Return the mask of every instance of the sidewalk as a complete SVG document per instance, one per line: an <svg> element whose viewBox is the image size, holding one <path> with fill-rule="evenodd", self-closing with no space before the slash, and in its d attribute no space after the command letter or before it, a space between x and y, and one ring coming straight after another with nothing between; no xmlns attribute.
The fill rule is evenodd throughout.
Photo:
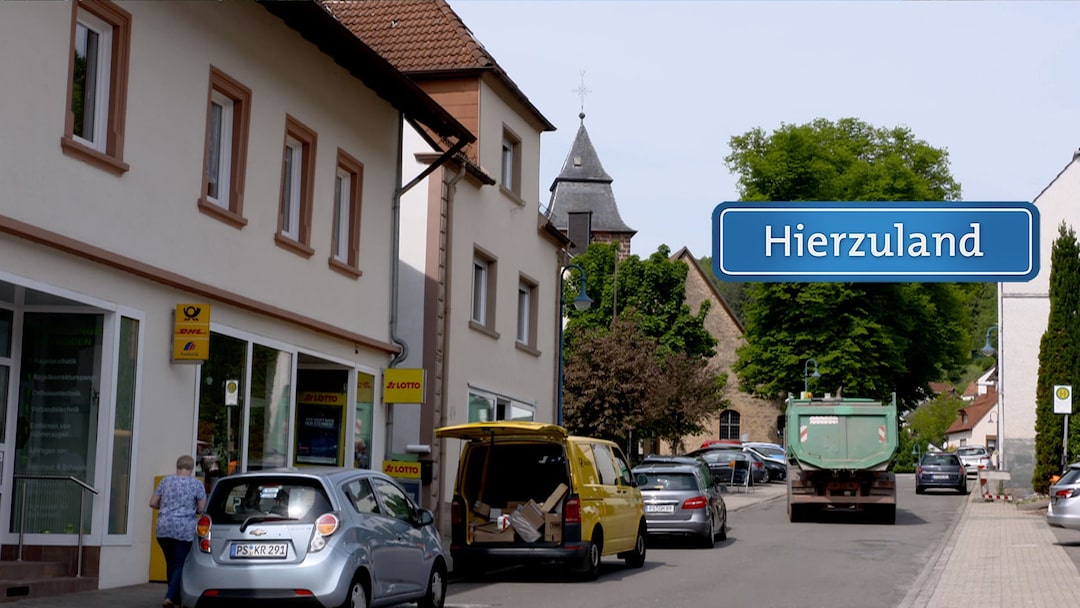
<svg viewBox="0 0 1080 608"><path fill-rule="evenodd" d="M950 525L945 542L933 553L898 608L935 608L961 606L977 606L981 608L1051 608L1070 603L1080 585L1080 574L1045 521L1045 508L1025 510L1010 502L987 502L980 496L973 495ZM11 604L18 608L69 608L74 605L84 608L158 608L164 594L164 584L148 583L140 585L51 597L20 600ZM766 501L783 500L786 494L786 485L774 483L756 487L747 491L725 491L724 496L729 513Z"/></svg>

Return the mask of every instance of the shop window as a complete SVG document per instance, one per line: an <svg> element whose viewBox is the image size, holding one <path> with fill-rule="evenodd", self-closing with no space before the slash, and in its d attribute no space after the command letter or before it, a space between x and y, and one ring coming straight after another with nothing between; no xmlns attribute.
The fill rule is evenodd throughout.
<svg viewBox="0 0 1080 608"><path fill-rule="evenodd" d="M372 432L374 389L375 376L362 372L357 372L357 385L355 409L354 436L354 454L353 467L367 469L371 467L371 461L370 448L372 440Z"/></svg>
<svg viewBox="0 0 1080 608"><path fill-rule="evenodd" d="M289 437L292 397L292 378L293 356L289 353L255 343L252 348L252 357L249 406L248 411L248 438L247 471L287 466L288 442Z"/></svg>
<svg viewBox="0 0 1080 608"><path fill-rule="evenodd" d="M334 391L300 390L297 395L296 422L296 440L294 463L300 465L319 465L342 466L343 424L347 394L343 392ZM305 370L305 375L311 377L312 372Z"/></svg>
<svg viewBox="0 0 1080 608"><path fill-rule="evenodd" d="M136 397L138 353L140 321L122 316L119 329L120 334L117 364L117 378L113 432L113 445L111 461L111 486L109 496L108 533L118 535L127 534L128 530L132 460L132 449L133 423L136 404Z"/></svg>
<svg viewBox="0 0 1080 608"><path fill-rule="evenodd" d="M237 471L242 450L242 406L246 388L245 374L248 345L246 341L211 331L209 357L201 366L198 427L197 435L200 465L204 474L215 472L225 475ZM226 385L231 382L238 383L238 390L229 392L240 397L234 402L226 398Z"/></svg>
<svg viewBox="0 0 1080 608"><path fill-rule="evenodd" d="M28 312L23 316L19 395L14 474L19 475L45 475L65 478L70 476L91 484L95 480L103 334L103 315ZM76 533L79 520L83 522L84 532L89 532L92 520L92 500L83 501L84 513L79 513L81 487L62 480L28 480L16 485L12 513L10 532L43 533ZM26 511L26 521L20 521L23 500L34 507Z"/></svg>

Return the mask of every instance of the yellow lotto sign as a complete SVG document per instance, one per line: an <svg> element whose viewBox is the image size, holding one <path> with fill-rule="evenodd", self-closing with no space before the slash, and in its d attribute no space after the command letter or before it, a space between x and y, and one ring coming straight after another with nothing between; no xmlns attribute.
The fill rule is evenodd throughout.
<svg viewBox="0 0 1080 608"><path fill-rule="evenodd" d="M383 461L383 473L391 477L403 479L421 479L421 466L419 462L411 461Z"/></svg>
<svg viewBox="0 0 1080 608"><path fill-rule="evenodd" d="M208 359L209 355L210 329L210 304L177 304L174 319L173 346L173 361L203 361Z"/></svg>
<svg viewBox="0 0 1080 608"><path fill-rule="evenodd" d="M424 392L424 370L420 368L391 368L384 371L384 379L383 402L388 403L422 403Z"/></svg>

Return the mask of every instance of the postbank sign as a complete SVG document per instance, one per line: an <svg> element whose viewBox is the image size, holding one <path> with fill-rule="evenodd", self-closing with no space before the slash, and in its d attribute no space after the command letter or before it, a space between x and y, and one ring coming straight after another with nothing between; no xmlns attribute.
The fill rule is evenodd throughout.
<svg viewBox="0 0 1080 608"><path fill-rule="evenodd" d="M174 319L173 344L173 361L203 361L208 359L209 355L210 329L210 304L177 304Z"/></svg>
<svg viewBox="0 0 1080 608"><path fill-rule="evenodd" d="M713 271L719 279L731 281L820 282L1021 282L1033 279L1039 272L1039 212L1030 202L724 202L713 211Z"/></svg>

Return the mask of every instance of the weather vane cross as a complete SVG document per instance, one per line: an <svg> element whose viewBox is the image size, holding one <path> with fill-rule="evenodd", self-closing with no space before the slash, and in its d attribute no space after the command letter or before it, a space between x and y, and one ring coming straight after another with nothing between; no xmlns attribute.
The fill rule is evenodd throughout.
<svg viewBox="0 0 1080 608"><path fill-rule="evenodd" d="M584 105L585 97L592 91L586 87L584 79L585 72L583 69L580 73L580 83L577 89L571 91L578 94L580 98L580 111L583 118L584 112Z"/></svg>

